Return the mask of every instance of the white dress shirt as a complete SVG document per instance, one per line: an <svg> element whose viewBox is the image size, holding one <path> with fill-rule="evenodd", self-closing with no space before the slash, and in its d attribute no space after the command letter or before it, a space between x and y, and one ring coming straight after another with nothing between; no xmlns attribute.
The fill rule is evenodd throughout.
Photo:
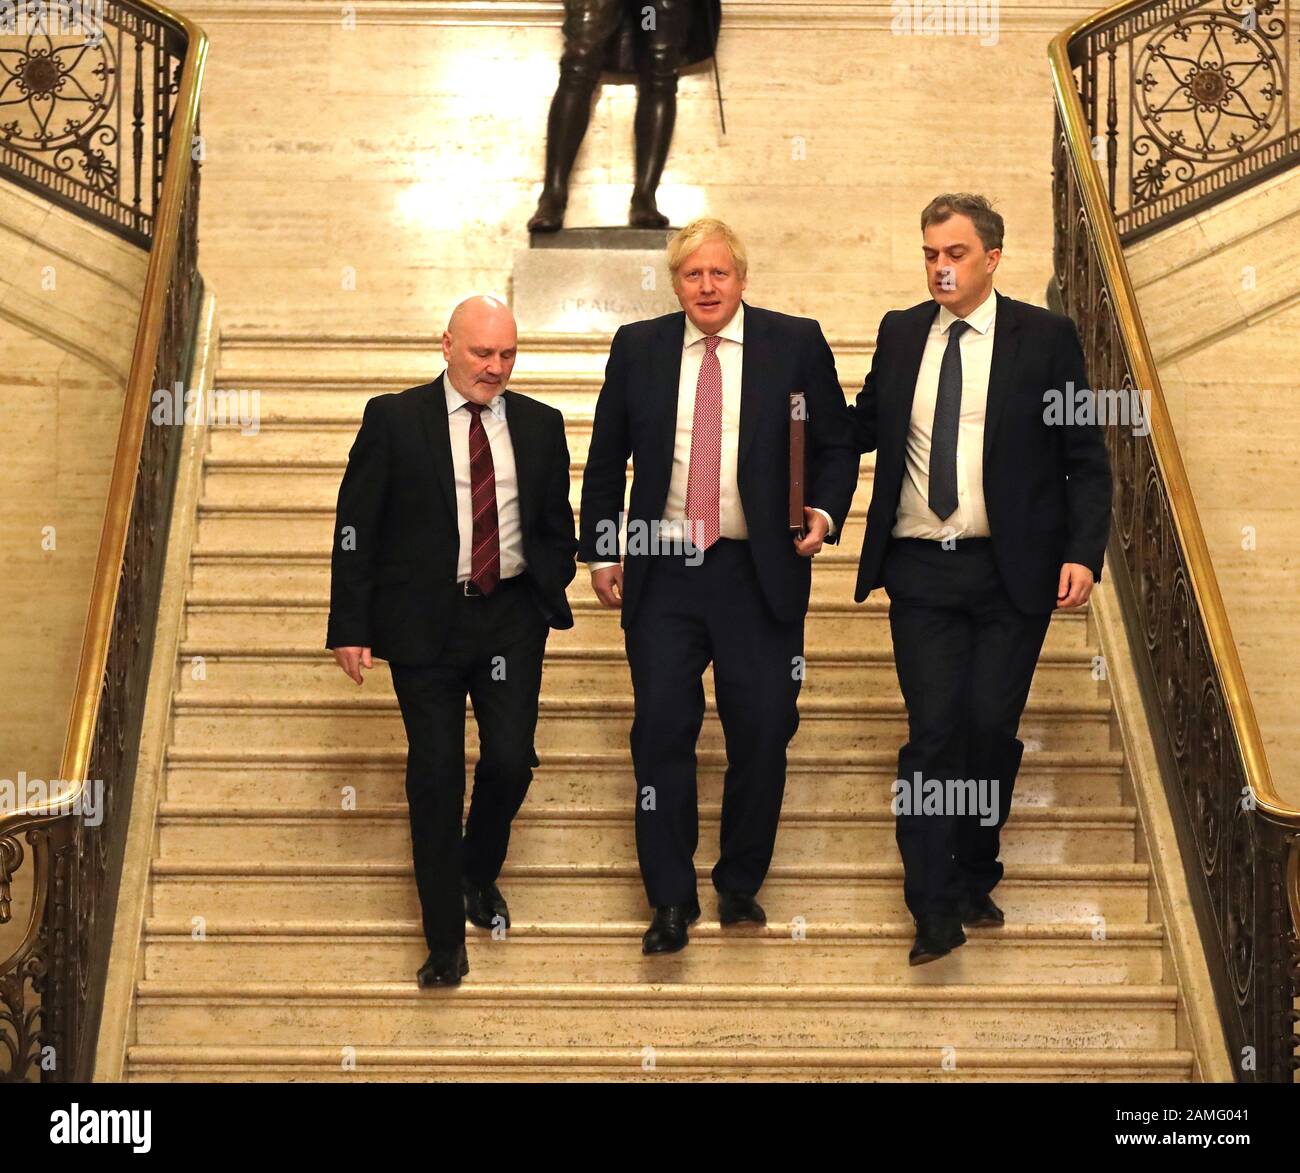
<svg viewBox="0 0 1300 1173"><path fill-rule="evenodd" d="M490 400L480 416L487 436L492 456L497 506L501 580L514 577L525 570L516 467L511 439L506 419L506 401L500 392ZM443 373L456 494L459 541L458 582L469 580L472 568L473 520L469 434L472 413L466 408L467 401L453 385L448 371Z"/></svg>
<svg viewBox="0 0 1300 1173"><path fill-rule="evenodd" d="M947 330L959 318L946 307L940 307L927 338L917 378L906 444L905 469L892 537L942 540L946 538L986 537L990 534L983 490L983 439L996 316L996 294L992 289L984 301L964 318L971 328L963 333L958 343L962 372L962 386L956 455L958 503L955 513L945 520L938 517L928 506L931 441L941 365L948 341Z"/></svg>
<svg viewBox="0 0 1300 1173"><path fill-rule="evenodd" d="M727 323L716 333L720 341L716 351L722 375L722 422L719 486L719 537L742 540L749 538L737 482L744 330L744 306L742 302ZM686 502L697 385L706 350L706 334L686 316L679 382L672 469L664 511L661 537L670 540L686 535Z"/></svg>
<svg viewBox="0 0 1300 1173"><path fill-rule="evenodd" d="M732 317L716 334L720 341L716 351L722 378L722 424L719 485L719 534L721 538L743 540L749 537L739 490L737 475L740 422L744 332L744 305L742 301ZM682 541L687 535L686 503L697 384L706 351L706 334L686 315L677 400L677 410L672 468L659 537L661 541ZM592 571L618 564L611 561L595 561L587 564ZM833 523L827 513L817 509L826 519L833 533Z"/></svg>

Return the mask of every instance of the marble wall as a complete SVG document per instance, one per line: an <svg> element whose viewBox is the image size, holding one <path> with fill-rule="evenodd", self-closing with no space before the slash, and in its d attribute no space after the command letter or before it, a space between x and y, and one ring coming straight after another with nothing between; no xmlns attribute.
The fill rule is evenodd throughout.
<svg viewBox="0 0 1300 1173"><path fill-rule="evenodd" d="M201 263L220 300L223 329L364 335L440 331L449 307L471 291L508 289L512 252L527 245L525 225L540 187L546 112L558 73L561 4L358 3L352 25L335 4L226 2L188 5L213 40L203 114L205 156ZM1053 102L1046 53L1049 38L1095 5L1005 3L985 11L998 19L986 35L894 35L898 5L726 3L719 59L729 132L721 135L711 72L682 78L676 138L661 190L661 207L678 223L704 212L726 218L745 236L752 256L751 301L820 318L832 336L870 339L884 310L925 299L918 221L923 204L940 191L974 189L994 197L1008 222L1000 286L1005 292L1041 304L1050 268L1050 152ZM631 187L634 86L603 88L575 172L568 224L622 224Z"/></svg>
<svg viewBox="0 0 1300 1173"><path fill-rule="evenodd" d="M147 260L146 253L24 191L0 181L0 461L0 611L6 618L6 654L0 666L0 779L9 782L3 801L11 803L21 781L57 779L77 669ZM0 956L16 944L30 910L29 866L15 879L13 920L0 928Z"/></svg>

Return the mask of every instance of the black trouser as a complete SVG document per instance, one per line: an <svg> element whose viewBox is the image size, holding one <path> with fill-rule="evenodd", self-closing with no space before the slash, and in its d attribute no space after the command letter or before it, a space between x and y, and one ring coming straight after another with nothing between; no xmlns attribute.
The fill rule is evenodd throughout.
<svg viewBox="0 0 1300 1173"><path fill-rule="evenodd" d="M415 872L426 940L431 950L452 949L466 939L462 877L482 887L495 881L506 856L512 819L524 800L536 761L534 743L543 656L549 628L521 578L502 582L490 598L457 597L446 644L434 664L389 664L408 739L406 785ZM469 812L462 831L465 783L465 702L468 693L478 725L480 748Z"/></svg>
<svg viewBox="0 0 1300 1173"><path fill-rule="evenodd" d="M772 617L761 591L747 542L721 539L705 553L699 566L689 566L683 556L656 556L646 578L634 621L624 634L636 701L630 742L636 781L636 840L641 871L650 905L688 904L697 898L694 854L698 841L696 745L706 709L702 673L712 660L718 712L724 733L727 757L722 804L719 858L711 876L717 890L753 896L760 889L772 857L785 783L787 745L798 727L797 698L802 677L803 621L781 622Z"/></svg>
<svg viewBox="0 0 1300 1173"><path fill-rule="evenodd" d="M1024 614L1008 597L995 563L990 538L959 540L946 551L937 540L892 538L883 569L898 678L908 712L908 740L899 753L896 835L905 870L904 895L912 916L954 917L956 899L964 892L987 895L1003 877L999 848L1024 747L1016 735L1051 614ZM942 788L943 801L932 805L918 799L927 780ZM971 810L972 787L951 783L972 780L991 801Z"/></svg>

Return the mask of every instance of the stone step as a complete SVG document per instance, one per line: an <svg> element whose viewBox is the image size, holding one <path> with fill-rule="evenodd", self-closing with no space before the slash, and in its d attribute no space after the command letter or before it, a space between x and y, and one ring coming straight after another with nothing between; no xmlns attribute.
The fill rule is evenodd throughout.
<svg viewBox="0 0 1300 1173"><path fill-rule="evenodd" d="M317 696L323 701L345 703L358 694L358 687L332 659L313 652L308 658L207 656L200 667L190 657L178 660L179 695L219 705L231 705L259 697ZM798 668L803 676L800 699L847 697L901 697L892 657L885 654L838 656L823 653ZM632 698L632 682L626 658L620 650L563 651L556 649L544 659L543 695L557 697L604 695L621 698ZM1031 696L1037 699L1105 698L1104 683L1094 678L1092 654L1087 649L1060 654L1054 648L1041 658L1032 683ZM365 691L389 695L394 692L388 663L378 660L366 678ZM714 694L713 672L705 673L706 695Z"/></svg>
<svg viewBox="0 0 1300 1173"><path fill-rule="evenodd" d="M236 806L291 806L339 809L346 796L356 809L368 809L378 803L404 803L405 751L370 758L318 755L304 761L214 756L214 760L195 760L174 752L168 755L165 799L170 802ZM1121 751L1055 754L1040 752L1025 755L1014 789L1015 810L1025 806L1105 807L1127 805ZM789 756L784 806L819 804L833 809L856 810L888 799L896 772L897 752L887 750L850 759L794 753ZM627 751L585 758L580 755L551 754L535 772L525 803L530 807L615 806L636 792L634 777ZM721 754L699 754L697 771L700 802L720 803L726 762ZM469 751L466 764L471 773L478 754Z"/></svg>
<svg viewBox="0 0 1300 1173"><path fill-rule="evenodd" d="M327 607L330 587L330 563L329 550L279 556L267 553L225 553L196 555L192 561L191 584L186 597L191 605L208 606L221 602L244 606L265 606L274 605ZM814 560L811 602L815 606L820 603L851 604L856 586L861 548L839 544L825 546ZM580 563L567 592L571 605L596 601L587 566ZM887 596L881 590L867 599L868 606L878 602L887 612ZM1085 614L1088 608L1078 611L1056 613L1054 620Z"/></svg>
<svg viewBox="0 0 1300 1173"><path fill-rule="evenodd" d="M342 980L309 982L138 982L136 1043L179 1046L247 1042L280 1046L336 1040L339 1046L373 1047L401 1039L404 1046L473 1046L490 1037L497 1046L725 1046L840 1047L943 1048L986 1047L1035 1049L1048 1042L1059 1048L1173 1049L1176 1045L1176 986L965 985L918 988L845 983L793 988L784 983L576 983L467 981L455 990L420 990L411 979L400 982Z"/></svg>
<svg viewBox="0 0 1300 1173"><path fill-rule="evenodd" d="M360 416L355 419L341 419L330 422L304 423L260 420L256 430L215 423L209 427L209 446L205 461L205 481L237 473L293 476L332 475L336 490L360 423ZM588 456L593 416L590 410L565 412L564 417L566 439L572 464L577 470L583 468ZM860 473L865 491L875 464L875 452L861 454Z"/></svg>
<svg viewBox="0 0 1300 1173"><path fill-rule="evenodd" d="M186 634L179 651L183 657L259 653L302 657L326 649L327 609L325 598L299 606L282 603L265 604L216 593L208 596L191 595L186 610ZM814 574L814 596L805 625L805 653L812 664L820 653L841 656L870 653L893 654L885 592L876 590L863 604L854 604L849 596L843 601L825 601L818 595L821 572ZM581 573L570 588L570 603L576 623L572 629L552 629L547 642L547 652L625 649L619 610L604 608L589 595L590 587ZM1086 608L1055 613L1048 628L1044 651L1095 648Z"/></svg>
<svg viewBox="0 0 1300 1173"><path fill-rule="evenodd" d="M352 864L332 861L259 862L237 857L220 861L165 860L154 857L151 881L153 915L174 918L201 916L213 921L247 917L250 909L274 909L276 917L300 920L419 920L420 910L410 862ZM1010 864L995 896L1013 924L1086 923L1103 932L1110 923L1145 923L1148 917L1150 872L1145 862L1093 864ZM789 925L798 917L809 923L902 923L908 919L902 888L903 871L895 850L885 861L850 865L774 863L759 895L771 923ZM514 919L522 923L643 920L649 916L645 889L635 862L594 866L525 866L508 857L499 881ZM704 917L717 915L710 880L712 846L698 853L697 882Z"/></svg>
<svg viewBox="0 0 1300 1173"><path fill-rule="evenodd" d="M405 731L394 698L358 691L348 704L325 703L314 697L260 699L225 707L175 697L172 742L176 748L226 750L236 745L255 752L268 752L276 748L346 749L359 752L406 747ZM901 701L867 698L850 700L805 700L799 705L800 727L793 745L829 753L898 748L906 738L906 715ZM631 701L541 697L535 742L538 754L625 750L633 713ZM1030 701L1022 718L1018 734L1028 750L1104 750L1112 748L1111 711L1107 700ZM724 748L720 722L706 718L698 745L706 751ZM477 735L467 722L467 744Z"/></svg>
<svg viewBox="0 0 1300 1173"><path fill-rule="evenodd" d="M715 920L703 919L690 927L690 947L671 962L640 953L644 922L556 924L513 921L506 940L494 939L489 931L469 931L470 972L489 982L620 982L636 975L646 981L815 984L843 982L921 987L937 984L1157 984L1161 981L1163 934L1159 926L1110 924L1102 941L1092 925L1015 925L997 930L968 930L968 943L945 965L913 967L904 964L915 933L911 923L784 925L724 930ZM254 918L233 922L204 921L202 939L195 939L191 921L152 917L146 923L144 978L151 981L313 981L329 975L365 974L368 980L398 983L416 973L428 951L419 921L290 923Z"/></svg>
<svg viewBox="0 0 1300 1173"><path fill-rule="evenodd" d="M279 559L265 556L232 554L200 555L193 560L192 585L187 597L192 605L223 603L265 606L279 604L296 607L328 607L330 583L329 551ZM811 600L815 602L851 604L856 587L859 550L841 552L839 546L828 546L815 558ZM586 566L579 563L567 593L571 606L585 601L595 605L597 601Z"/></svg>
<svg viewBox="0 0 1300 1173"><path fill-rule="evenodd" d="M360 863L399 863L410 859L409 817L404 804L364 811L186 806L162 803L158 819L158 858L172 862L238 858L253 861L291 860ZM1026 807L1016 812L1001 832L1001 858L1007 863L1127 863L1135 859L1135 810L1127 807L1092 809ZM509 856L516 865L594 865L608 861L633 862L637 857L633 810L625 803L611 808L522 809L513 822ZM884 805L862 813L796 808L783 812L773 857L785 863L880 861L896 858L895 819ZM700 806L699 837L705 845L719 842L719 808Z"/></svg>
<svg viewBox="0 0 1300 1173"><path fill-rule="evenodd" d="M414 384L382 375L340 376L331 377L249 371L239 377L218 379L217 389L232 406L239 402L255 404L260 424L350 422L359 427L367 401L377 395L401 391ZM603 374L592 371L554 371L515 375L511 378L510 389L549 404L564 413L593 413L603 381ZM852 378L841 375L841 389L849 401L862 389L862 377Z"/></svg>
<svg viewBox="0 0 1300 1173"><path fill-rule="evenodd" d="M205 473L238 468L256 470L271 466L290 466L304 470L343 469L361 422L359 416L311 423L260 420L256 430L215 423L209 428L209 445L205 461ZM585 462L589 446L593 415L591 410L565 412L564 418L567 443L572 461ZM874 455L863 458L874 462Z"/></svg>
<svg viewBox="0 0 1300 1173"><path fill-rule="evenodd" d="M277 552L293 556L328 552L332 549L336 507L331 503L318 509L257 509L246 507L216 509L200 506L194 553L198 555L233 554L272 556ZM847 551L860 551L863 542L867 501L863 497L848 514L839 536L838 547ZM578 519L576 485L571 492L576 530Z"/></svg>
<svg viewBox="0 0 1300 1173"><path fill-rule="evenodd" d="M317 512L324 510L334 513L344 468L341 462L326 469L306 468L289 465L273 468L232 468L214 467L209 463L204 478L201 505L204 509L217 510L252 508L289 509ZM573 459L570 464L570 498L575 506L579 503L585 468L583 460ZM873 467L859 467L858 500L864 503L870 499Z"/></svg>
<svg viewBox="0 0 1300 1173"><path fill-rule="evenodd" d="M477 1043L468 1047L359 1047L343 1052L340 1046L133 1045L128 1051L128 1070L131 1081L204 1082L353 1082L360 1079L370 1082L555 1082L564 1081L637 1082L842 1082L883 1081L968 1082L1186 1082L1192 1079L1194 1053L1175 1049L1148 1050L1047 1048L1025 1050L966 1047L960 1050L823 1047L654 1047L526 1048L494 1047Z"/></svg>
<svg viewBox="0 0 1300 1173"><path fill-rule="evenodd" d="M306 334L276 329L231 328L223 329L220 364L216 377L217 386L250 386L273 376L308 386L318 381L334 386L345 386L360 375L368 381L382 380L396 390L435 379L445 366L436 332L329 331ZM519 333L517 357L511 387L519 386L517 380L545 375L581 373L600 378L605 368L613 333L557 333L526 331ZM874 336L828 336L842 378L862 383L874 349Z"/></svg>

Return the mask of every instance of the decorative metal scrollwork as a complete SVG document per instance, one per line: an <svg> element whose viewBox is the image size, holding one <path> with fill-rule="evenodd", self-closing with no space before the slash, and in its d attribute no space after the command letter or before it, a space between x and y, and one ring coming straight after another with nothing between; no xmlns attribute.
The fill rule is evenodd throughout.
<svg viewBox="0 0 1300 1173"><path fill-rule="evenodd" d="M1146 134L1135 137L1134 146L1141 154L1146 141L1160 151L1162 157L1207 162L1224 162L1256 146L1280 117L1284 91L1281 62L1274 45L1254 31L1217 13L1195 13L1168 27L1162 28L1142 47L1133 83L1138 116Z"/></svg>
<svg viewBox="0 0 1300 1173"><path fill-rule="evenodd" d="M1205 945L1231 1055L1255 1055L1255 1065L1239 1070L1239 1079L1291 1082L1300 1065L1294 1003L1300 995L1300 942L1293 908L1300 906L1300 867L1295 826L1256 809L1203 611L1191 587L1187 556L1155 450L1154 431L1127 427L1116 419L1106 426L1115 490L1111 547L1112 575L1140 635L1138 668L1163 734L1162 753L1170 802L1182 838L1195 846L1184 859L1193 895L1215 931L1206 935ZM1064 310L1076 320L1094 386L1132 386L1141 340L1136 330L1123 331L1112 308L1115 291L1099 256L1096 230L1086 214L1080 178L1058 111L1053 164L1056 293ZM1088 110L1089 67L1086 55L1078 66L1082 106Z"/></svg>
<svg viewBox="0 0 1300 1173"><path fill-rule="evenodd" d="M8 919L10 882L22 866L30 864L36 898L23 939L10 957L0 959L0 1081L87 1081L91 1077L126 834L182 427L149 424L150 390L188 380L202 283L197 270L198 166L189 162L195 93L181 99L182 67L190 50L190 29L167 15L129 0L103 0L107 26L102 42L77 53L51 36L30 36L23 47L0 46L0 171L149 248L165 163L182 157L188 164L188 184L169 207L170 268L158 269L159 300L142 308L142 332L156 319L161 328L149 371L133 369L124 410L138 409L146 424L134 462L114 469L115 483L134 473L129 511L108 508L106 518L126 516L125 530L106 531L106 548L123 548L107 642L89 640L104 658L95 693L77 696L94 704L94 726L76 744L86 784L96 786L94 824L72 811L0 811L0 921ZM130 85L118 84L124 44L128 46ZM129 125L130 151L121 153L115 124ZM183 136L173 138L173 114L184 99ZM113 580L99 580L95 589L108 591Z"/></svg>
<svg viewBox="0 0 1300 1173"><path fill-rule="evenodd" d="M184 36L133 0L98 0L95 5L70 6L57 0L45 0L30 13L26 4L14 6L24 16L20 34L0 37L0 174L147 248L161 182L162 154L153 148L168 133L184 57ZM81 28L66 17L84 8L86 14Z"/></svg>
<svg viewBox="0 0 1300 1173"><path fill-rule="evenodd" d="M99 134L106 134L105 144L116 142L116 131L106 122L114 106L117 71L111 40L102 39L96 43L33 33L21 47L0 47L0 119L0 132L11 146L29 152L55 152L82 149Z"/></svg>
<svg viewBox="0 0 1300 1173"><path fill-rule="evenodd" d="M1300 46L1290 14L1290 0L1164 0L1127 11L1083 34L1072 48L1077 54L1080 92L1093 141L1108 144L1101 163L1122 240L1131 241L1186 216L1269 173L1294 165L1300 158L1297 100L1289 81L1300 69Z"/></svg>

